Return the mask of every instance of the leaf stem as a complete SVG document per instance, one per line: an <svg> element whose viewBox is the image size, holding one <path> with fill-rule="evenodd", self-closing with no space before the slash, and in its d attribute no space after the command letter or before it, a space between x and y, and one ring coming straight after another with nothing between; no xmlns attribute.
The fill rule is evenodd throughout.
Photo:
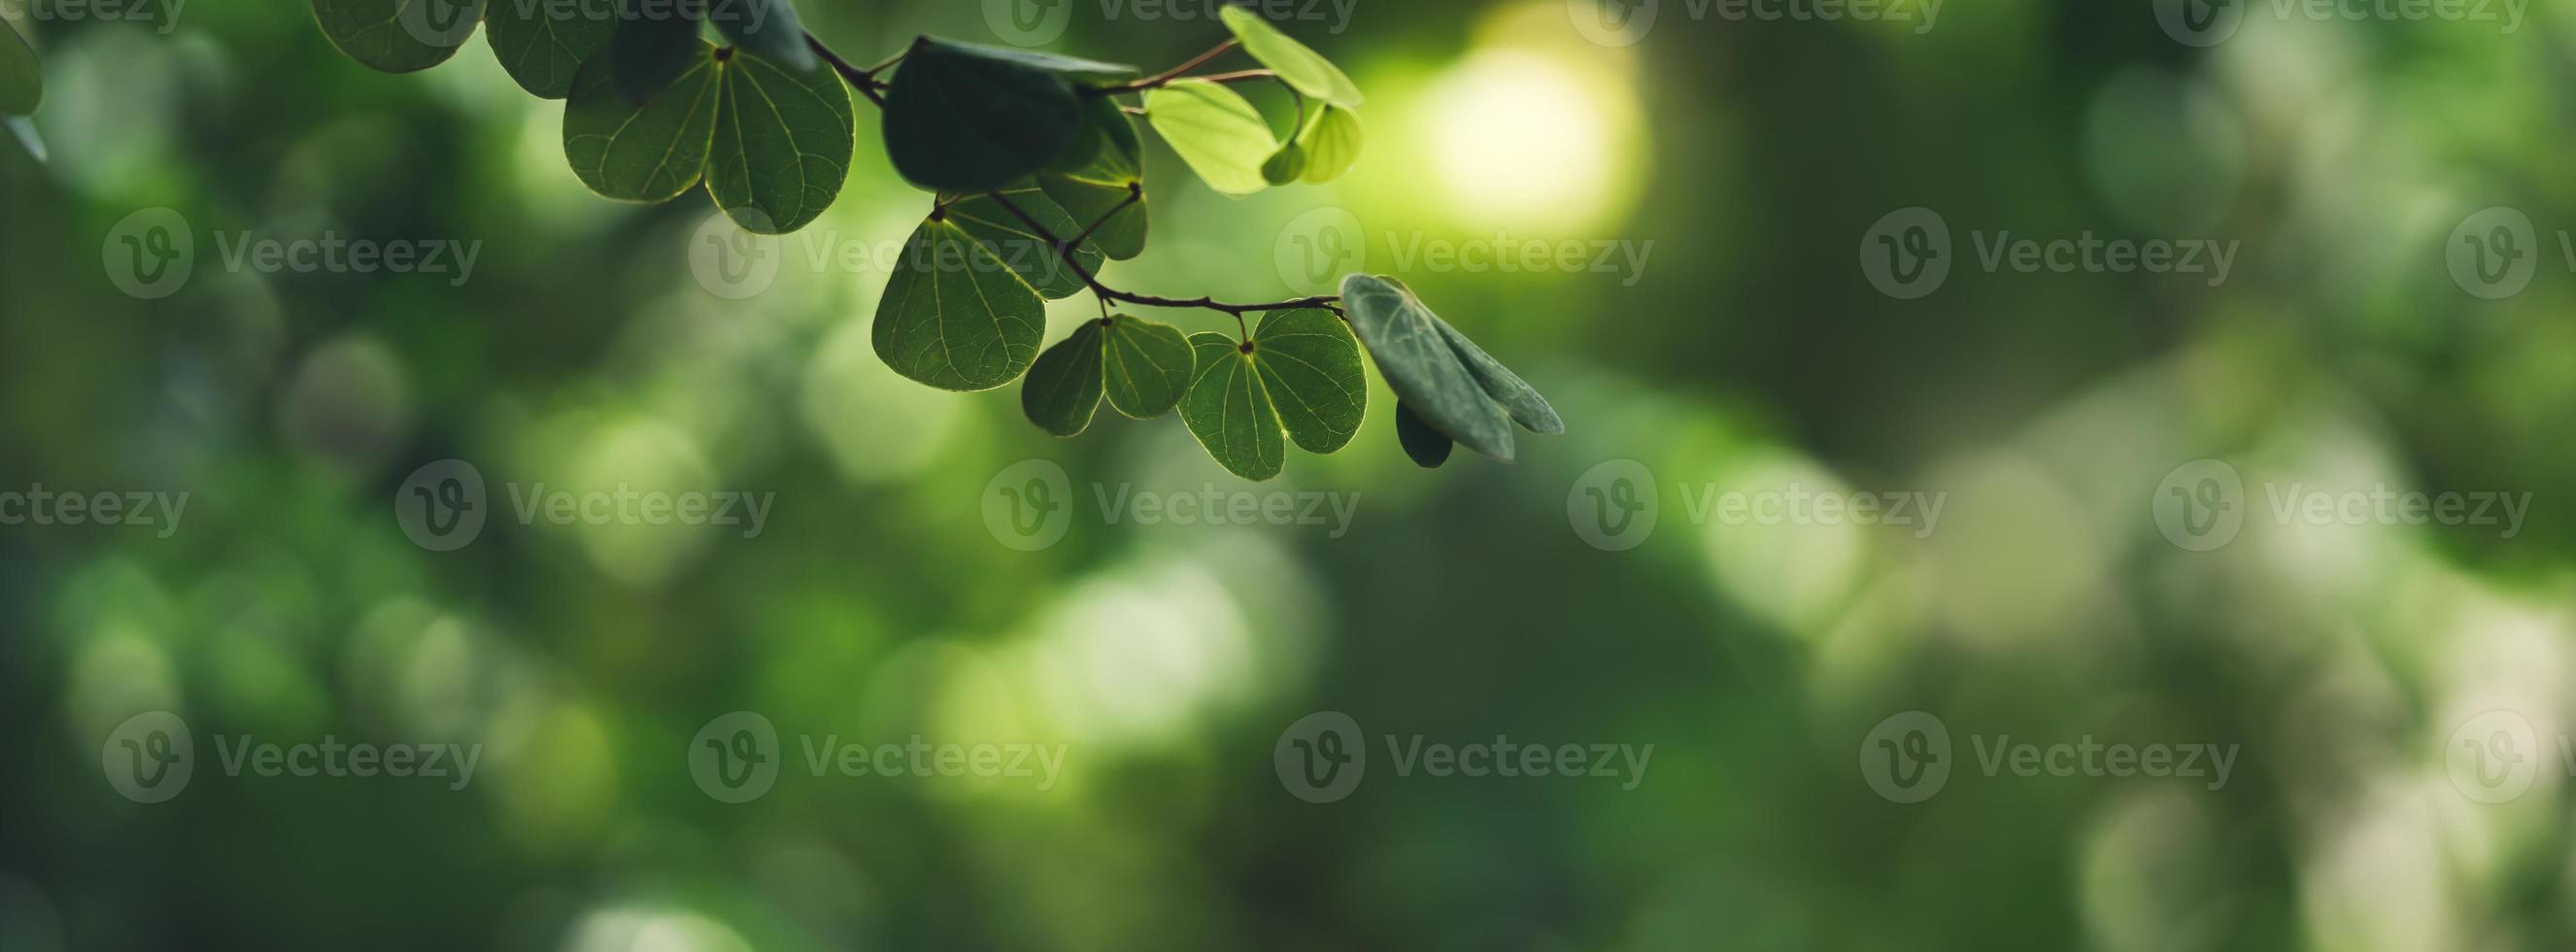
<svg viewBox="0 0 2576 952"><path fill-rule="evenodd" d="M1234 315L1240 324L1246 312L1321 307L1343 317L1338 296L1321 295L1275 302L1243 303L1222 302L1206 296L1185 299L1123 292L1104 285L1074 257L1075 242L1068 242L1049 231L1045 226L997 190L987 194L1040 237L1052 242L1060 259L1099 298L1147 306L1208 309Z"/></svg>
<svg viewBox="0 0 2576 952"><path fill-rule="evenodd" d="M805 35L807 45L863 96L880 107L885 104L881 92L885 84L875 79L874 74L903 58L904 52L873 68L862 70L841 57L808 31Z"/></svg>

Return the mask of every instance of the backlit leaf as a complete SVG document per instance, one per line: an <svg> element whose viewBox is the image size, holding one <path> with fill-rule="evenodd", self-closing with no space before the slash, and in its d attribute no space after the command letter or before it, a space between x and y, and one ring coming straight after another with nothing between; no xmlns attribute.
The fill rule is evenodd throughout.
<svg viewBox="0 0 2576 952"><path fill-rule="evenodd" d="M1251 10L1231 5L1222 8L1220 15L1246 51L1254 58L1277 73L1282 80L1304 94L1347 109L1357 108L1363 102L1361 93L1348 77L1328 60L1296 40L1290 38Z"/></svg>
<svg viewBox="0 0 2576 952"><path fill-rule="evenodd" d="M1044 305L1036 291L955 223L934 216L913 233L879 304L872 331L874 350L890 367L906 377L945 390L972 391L1000 387L1027 370L1036 356L1044 325Z"/></svg>
<svg viewBox="0 0 2576 952"><path fill-rule="evenodd" d="M1066 267L1051 241L1030 229L1027 223L985 193L940 196L947 218L988 247L990 253L1048 299L1062 298L1080 292L1087 286L1078 273ZM1024 179L1000 191L1016 207L1044 225L1047 233L1070 241L1081 230L1068 213L1031 182ZM1104 259L1099 249L1087 245L1075 248L1075 258L1085 272L1096 274Z"/></svg>
<svg viewBox="0 0 2576 952"><path fill-rule="evenodd" d="M1058 436L1074 436L1087 427L1104 392L1112 406L1125 416L1144 419L1167 413L1181 401L1190 383L1194 362L1190 340L1176 327L1119 314L1085 323L1038 357L1023 382L1022 401L1025 414L1042 428Z"/></svg>
<svg viewBox="0 0 2576 952"><path fill-rule="evenodd" d="M1284 429L1299 447L1317 454L1331 453L1348 444L1364 418L1367 390L1359 344L1343 321L1327 309L1309 308L1268 313L1254 329L1250 362L1256 368Z"/></svg>
<svg viewBox="0 0 2576 952"><path fill-rule="evenodd" d="M917 186L937 191L970 192L997 188L1036 171L1065 150L1082 126L1081 104L1063 73L1034 64L1031 55L925 38L917 41L895 74L884 105L883 132L888 155L899 174Z"/></svg>
<svg viewBox="0 0 2576 952"><path fill-rule="evenodd" d="M1222 334L1209 332L1190 336L1195 355L1195 379L1179 410L1188 429L1225 469L1248 480L1266 480L1278 474L1283 467L1285 441L1275 408L1242 344Z"/></svg>
<svg viewBox="0 0 2576 952"><path fill-rule="evenodd" d="M1042 429L1058 437L1076 436L1088 426L1103 395L1103 325L1109 320L1085 321L1068 338L1040 353L1023 380L1021 398L1024 414Z"/></svg>
<svg viewBox="0 0 2576 952"><path fill-rule="evenodd" d="M833 69L817 61L800 70L747 51L722 51L730 54L716 64L718 74L717 121L706 175L710 194L746 231L780 234L801 228L821 214L839 194L850 165L854 145L855 117L848 90Z"/></svg>
<svg viewBox="0 0 2576 952"><path fill-rule="evenodd" d="M1261 169L1278 147L1267 124L1249 102L1221 84L1196 79L1177 81L1148 93L1143 101L1149 122L1201 179L1219 192L1238 196L1260 191L1268 185Z"/></svg>
<svg viewBox="0 0 2576 952"><path fill-rule="evenodd" d="M708 22L739 49L766 58L787 70L800 73L823 65L805 41L805 32L792 0L716 0L706 15ZM494 2L511 2L507 0L490 0Z"/></svg>
<svg viewBox="0 0 2576 952"><path fill-rule="evenodd" d="M706 167L717 109L718 71L710 47L701 42L687 64L670 82L638 103L630 102L613 88L622 49L614 47L584 66L565 108L563 134L567 160L583 183L602 196L624 201L658 202L677 196L699 182Z"/></svg>
<svg viewBox="0 0 2576 952"><path fill-rule="evenodd" d="M1085 96L1085 129L1080 135L1091 146L1087 153L1079 142L1068 151L1087 156L1079 166L1043 172L1036 178L1040 188L1084 228L1099 222L1088 243L1112 259L1124 260L1140 254L1146 245L1147 227L1140 145L1132 122L1109 96Z"/></svg>
<svg viewBox="0 0 2576 952"><path fill-rule="evenodd" d="M486 0L487 39L502 67L527 91L542 98L559 99L569 96L581 66L605 49L618 24L614 6L599 0Z"/></svg>
<svg viewBox="0 0 2576 952"><path fill-rule="evenodd" d="M311 6L324 35L347 56L377 71L397 73L415 71L436 65L455 55L483 17L483 0L312 0Z"/></svg>
<svg viewBox="0 0 2576 952"><path fill-rule="evenodd" d="M1325 106L1300 139L1306 154L1302 179L1309 184L1323 184L1338 178L1356 163L1362 149L1363 133L1361 124L1355 113L1337 107Z"/></svg>

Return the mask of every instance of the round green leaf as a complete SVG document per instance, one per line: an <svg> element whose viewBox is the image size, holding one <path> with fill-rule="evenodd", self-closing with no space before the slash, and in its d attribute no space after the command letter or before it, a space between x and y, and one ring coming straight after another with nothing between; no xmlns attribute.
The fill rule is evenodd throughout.
<svg viewBox="0 0 2576 952"><path fill-rule="evenodd" d="M604 52L584 64L604 60L611 62L610 77L613 90L629 104L641 104L673 83L703 55L700 25L693 17L698 11L692 8L639 7L652 0L626 0L631 10L621 15Z"/></svg>
<svg viewBox="0 0 2576 952"><path fill-rule="evenodd" d="M1231 195L1245 195L1260 191L1269 185L1261 169L1278 147L1267 124L1249 102L1222 84L1196 79L1177 81L1149 92L1143 100L1149 122L1191 169L1217 191Z"/></svg>
<svg viewBox="0 0 2576 952"><path fill-rule="evenodd" d="M837 197L849 168L854 147L855 118L849 92L833 69L817 61L800 70L746 51L718 51L717 121L707 169L707 186L715 201L747 231L781 234L801 228L819 216Z"/></svg>
<svg viewBox="0 0 2576 952"><path fill-rule="evenodd" d="M1281 80L1304 94L1344 108L1357 108L1362 102L1362 95L1353 82L1336 66L1306 46L1291 38L1250 10L1230 5L1222 8L1220 16L1248 53L1278 74Z"/></svg>
<svg viewBox="0 0 2576 952"><path fill-rule="evenodd" d="M487 39L501 65L522 88L542 98L561 99L571 94L580 66L606 48L619 23L614 8L605 3L556 0L487 0Z"/></svg>
<svg viewBox="0 0 2576 952"><path fill-rule="evenodd" d="M1084 322L1072 335L1040 354L1022 382L1021 401L1025 415L1042 429L1058 437L1076 436L1088 426L1103 395L1103 326L1109 319Z"/></svg>
<svg viewBox="0 0 2576 952"><path fill-rule="evenodd" d="M1459 359L1433 313L1401 285L1374 275L1352 274L1342 284L1343 305L1358 339L1365 344L1392 390L1428 424L1459 443L1497 460L1510 461L1515 453L1510 419Z"/></svg>
<svg viewBox="0 0 2576 952"><path fill-rule="evenodd" d="M1002 262L1047 299L1058 299L1080 292L1087 286L1080 274L1065 265L1052 240L1031 230L1026 222L984 192L964 196L940 195L946 218L985 245L992 258ZM1081 225L1029 180L1023 180L999 191L1016 207L1038 221L1049 235L1069 240L1080 232ZM1104 259L1100 250L1087 244L1076 248L1073 255L1084 272L1096 274Z"/></svg>
<svg viewBox="0 0 2576 952"><path fill-rule="evenodd" d="M7 38L0 41L0 116L31 116L42 102L43 79L39 57L29 43L5 22L0 22L0 33L7 33Z"/></svg>
<svg viewBox="0 0 2576 952"><path fill-rule="evenodd" d="M1141 172L1141 151L1133 123L1109 96L1089 96L1085 98L1085 129L1077 145L1067 151L1085 156L1075 167L1053 169L1036 177L1042 190L1084 228L1093 228L1088 244L1112 259L1124 260L1142 253L1147 239L1147 217Z"/></svg>
<svg viewBox="0 0 2576 952"><path fill-rule="evenodd" d="M1036 356L1044 325L1044 304L1035 290L957 225L936 214L915 231L881 299L872 330L875 351L899 374L934 387L959 391L987 390L1006 384L1027 369Z"/></svg>
<svg viewBox="0 0 2576 952"><path fill-rule="evenodd" d="M1189 392L1179 406L1186 427L1224 468L1242 478L1258 481L1276 476L1284 466L1284 440L1277 413L1244 346L1226 335L1211 332L1191 335L1196 375Z"/></svg>
<svg viewBox="0 0 2576 952"><path fill-rule="evenodd" d="M675 197L701 181L707 162L717 110L718 69L712 57L713 48L701 42L681 71L637 104L616 91L615 77L625 50L617 46L583 66L565 109L563 135L567 159L581 181L600 195L621 201L658 202Z"/></svg>
<svg viewBox="0 0 2576 952"><path fill-rule="evenodd" d="M1515 422L1532 431L1545 435L1560 435L1565 429L1563 422L1551 405L1530 385L1445 321L1432 314L1430 320L1489 397L1499 403Z"/></svg>
<svg viewBox="0 0 2576 952"><path fill-rule="evenodd" d="M1438 468L1448 459L1454 447L1454 441L1425 422L1406 404L1398 400L1395 411L1395 427L1399 442L1406 455L1422 468Z"/></svg>
<svg viewBox="0 0 2576 952"><path fill-rule="evenodd" d="M410 72L434 66L450 58L470 37L483 15L484 0L312 0L311 6L324 35L345 54L364 65L386 73Z"/></svg>
<svg viewBox="0 0 2576 952"><path fill-rule="evenodd" d="M801 73L823 65L806 42L804 29L791 0L718 0L706 13L707 20L725 37L741 50L761 56L789 70Z"/></svg>
<svg viewBox="0 0 2576 952"><path fill-rule="evenodd" d="M1354 436L1364 417L1367 391L1359 344L1340 318L1320 307L1268 313L1253 331L1253 351L1245 357L1257 371L1286 432L1301 448L1320 455L1337 451Z"/></svg>
<svg viewBox="0 0 2576 952"><path fill-rule="evenodd" d="M1329 105L1324 107L1301 137L1306 159L1301 178L1309 184L1324 184L1339 177L1355 164L1361 151L1363 137L1361 124L1355 113Z"/></svg>
<svg viewBox="0 0 2576 952"><path fill-rule="evenodd" d="M995 189L1036 171L1065 150L1082 125L1081 103L1062 74L1030 64L1030 57L975 46L923 38L909 51L885 96L883 130L888 155L899 174L917 186L937 191L970 192Z"/></svg>
<svg viewBox="0 0 2576 952"><path fill-rule="evenodd" d="M1266 182L1272 185L1286 185L1296 182L1307 164L1306 152L1299 143L1293 140L1282 145L1263 165L1262 174Z"/></svg>
<svg viewBox="0 0 2576 952"><path fill-rule="evenodd" d="M1104 356L1102 362L1108 400L1119 413L1138 420L1160 416L1178 405L1189 388L1196 365L1192 343L1182 331L1170 325L1118 314L1102 323Z"/></svg>

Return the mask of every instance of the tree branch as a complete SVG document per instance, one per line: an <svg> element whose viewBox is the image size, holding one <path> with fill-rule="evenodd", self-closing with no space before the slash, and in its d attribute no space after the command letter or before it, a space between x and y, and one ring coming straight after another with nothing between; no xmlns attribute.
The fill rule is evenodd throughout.
<svg viewBox="0 0 2576 952"><path fill-rule="evenodd" d="M1097 297L1148 306L1215 310L1240 318L1247 312L1322 307L1342 316L1338 295L1320 295L1274 302L1242 303L1221 302L1206 296L1184 299L1124 292L1104 286L1086 269L1081 266L1074 256L1075 243L1066 241L1052 234L1045 226L998 191L986 193L1039 236L1053 243L1060 259Z"/></svg>
<svg viewBox="0 0 2576 952"><path fill-rule="evenodd" d="M1188 71L1206 63L1235 46L1236 40L1229 38L1214 47L1171 69L1156 75L1124 84L1095 88L1085 91L1095 94L1106 94L1141 91L1159 87L1179 78Z"/></svg>

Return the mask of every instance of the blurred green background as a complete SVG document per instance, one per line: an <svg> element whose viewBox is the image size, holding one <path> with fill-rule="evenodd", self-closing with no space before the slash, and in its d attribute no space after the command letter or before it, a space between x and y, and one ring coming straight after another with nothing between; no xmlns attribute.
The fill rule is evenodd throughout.
<svg viewBox="0 0 2576 952"><path fill-rule="evenodd" d="M866 105L850 184L757 295L719 297L688 257L714 207L699 193L647 209L589 195L563 162L559 105L522 94L479 40L431 72L381 76L337 54L300 3L188 3L170 26L11 15L45 56L47 163L0 145L0 490L189 493L171 526L0 524L0 705L21 753L0 782L0 947L16 950L339 946L531 949L2537 949L2576 945L2576 840L2562 730L2576 712L2576 512L2558 491L2576 476L2576 278L2560 231L2576 222L2576 19L2540 4L2519 25L2287 15L2257 3L2221 43L2180 43L2149 2L1952 3L1934 21L1755 19L1686 3L1445 2L1300 5L1282 26L1348 68L1369 96L1367 152L1344 181L1223 199L1149 144L1152 247L1106 273L1122 289L1249 300L1293 296L1316 227L1356 227L1355 267L1395 274L1555 400L1572 432L1523 439L1520 461L1417 470L1398 452L1382 382L1357 442L1258 486L1227 477L1170 417L1052 440L1020 417L1016 388L954 396L902 381L868 347L883 269L807 265L810 249L895 247L929 204L888 169ZM505 487L774 493L764 529L519 521ZM461 790L428 778L227 775L216 742L471 744L481 760ZM2214 239L2241 248L2225 278L1984 266L1979 242L2013 238ZM226 268L221 241L337 237L480 243L470 277ZM1225 35L1198 6L1067 1L1056 50L1163 69ZM1412 740L1654 746L1632 778L1435 776L1389 755ZM802 744L1041 744L1063 752L1060 777L815 775ZM1983 766L1981 750L2086 739L2241 749L2229 778L2024 775ZM978 3L805 3L805 24L861 64L921 33L1016 43ZM2278 517L2278 494L2388 490L2527 498L2518 526ZM1214 491L1313 494L1350 508L1349 523L1146 524L1106 500ZM1696 500L1799 491L1941 498L1930 526L1724 519ZM453 552L416 545L397 506L421 466L460 458L486 481L489 525ZM712 720L744 710L775 726L775 785L743 804L711 796L687 758ZM1947 223L1949 275L1923 297L1883 295L1866 272L1879 222L1918 205ZM165 803L119 795L120 724L151 710L185 718L195 772ZM194 234L194 271L166 298L119 290L120 222L170 208ZM1363 780L1317 804L1290 778L1291 724L1327 710L1366 730ZM1947 783L1915 803L1870 772L1889 719L1916 710L1945 729ZM2526 281L2502 296L2446 267L2490 206L2520 212ZM991 515L1025 459L1063 470L1062 536L1030 550ZM2201 488L2197 459L2224 462L2243 527L2213 549L2157 520L2167 492ZM1414 252L1539 241L1623 249L1612 269L1468 270ZM1185 330L1231 329L1221 314L1172 311ZM1093 303L1053 304L1057 340Z"/></svg>

